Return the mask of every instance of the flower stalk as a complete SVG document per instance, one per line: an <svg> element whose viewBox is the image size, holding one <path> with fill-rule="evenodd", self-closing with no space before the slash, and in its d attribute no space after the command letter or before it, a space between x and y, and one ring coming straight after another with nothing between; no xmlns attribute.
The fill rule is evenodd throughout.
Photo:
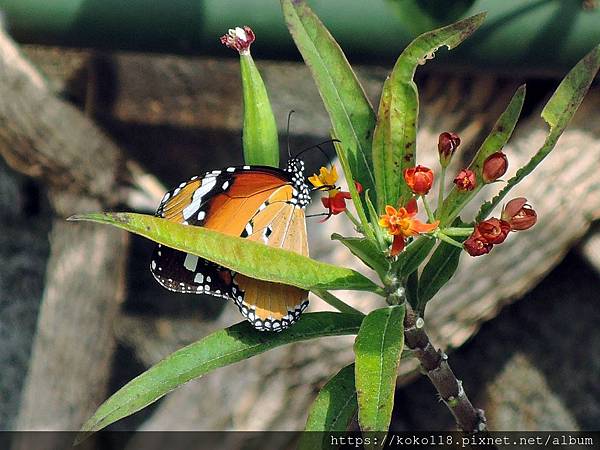
<svg viewBox="0 0 600 450"><path fill-rule="evenodd" d="M444 198L445 194L445 189L446 167L442 165L439 180L438 196L437 203L437 212L441 211L441 206L443 203Z"/></svg>
<svg viewBox="0 0 600 450"><path fill-rule="evenodd" d="M421 197L421 198L426 211L429 222L433 223L434 221L435 223L435 218L432 210L426 197L424 196Z"/></svg>
<svg viewBox="0 0 600 450"><path fill-rule="evenodd" d="M266 165L279 168L279 145L277 127L265 85L252 57L249 48L256 38L250 27L244 26L228 30L229 32L221 37L222 44L239 52L240 62L244 110L242 139L245 163L251 165Z"/></svg>
<svg viewBox="0 0 600 450"><path fill-rule="evenodd" d="M462 249L464 245L452 238L444 232L441 231L437 233L436 232L435 237L436 237L442 241L447 243L455 247L457 247Z"/></svg>

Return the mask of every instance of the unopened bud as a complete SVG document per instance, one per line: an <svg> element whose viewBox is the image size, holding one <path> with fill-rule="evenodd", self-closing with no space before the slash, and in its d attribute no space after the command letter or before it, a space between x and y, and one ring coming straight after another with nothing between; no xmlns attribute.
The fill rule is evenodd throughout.
<svg viewBox="0 0 600 450"><path fill-rule="evenodd" d="M451 160L454 153L459 145L461 141L459 137L456 133L450 132L444 132L439 135L438 144L438 149L441 167L447 167Z"/></svg>
<svg viewBox="0 0 600 450"><path fill-rule="evenodd" d="M508 160L506 156L503 152L496 152L489 156L485 161L483 165L483 169L482 176L484 183L490 183L495 181L506 173L508 166Z"/></svg>

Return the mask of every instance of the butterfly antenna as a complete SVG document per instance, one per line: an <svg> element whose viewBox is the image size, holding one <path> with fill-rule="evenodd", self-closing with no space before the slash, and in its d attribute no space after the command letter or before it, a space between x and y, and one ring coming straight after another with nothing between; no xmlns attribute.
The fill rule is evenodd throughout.
<svg viewBox="0 0 600 450"><path fill-rule="evenodd" d="M293 157L297 158L301 155L307 151L314 149L317 149L322 153L329 164L330 167L333 166L332 162L327 152L325 152L321 146L324 144L338 142L342 142L337 139L330 139L314 145L313 145L302 150Z"/></svg>
<svg viewBox="0 0 600 450"><path fill-rule="evenodd" d="M287 129L286 134L287 134L286 138L287 142L287 148L288 158L291 159L290 140L290 131L289 133L290 127L290 125L292 114L296 112L294 110L290 110L288 114L287 121Z"/></svg>

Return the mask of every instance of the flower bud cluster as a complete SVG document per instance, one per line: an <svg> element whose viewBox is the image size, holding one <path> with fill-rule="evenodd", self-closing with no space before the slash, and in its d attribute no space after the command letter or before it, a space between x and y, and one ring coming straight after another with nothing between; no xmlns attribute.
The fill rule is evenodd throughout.
<svg viewBox="0 0 600 450"><path fill-rule="evenodd" d="M521 197L514 199L507 203L502 212L500 219L494 218L488 219L478 223L475 227L473 232L463 244L464 249L472 256L480 256L489 253L494 245L501 244L506 238L509 232L514 231L522 231L530 228L537 222L537 214L527 203L525 198Z"/></svg>

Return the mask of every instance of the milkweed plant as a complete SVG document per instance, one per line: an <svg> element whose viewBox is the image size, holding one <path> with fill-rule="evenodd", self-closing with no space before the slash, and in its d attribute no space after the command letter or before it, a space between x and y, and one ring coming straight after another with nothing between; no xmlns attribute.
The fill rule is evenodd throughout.
<svg viewBox="0 0 600 450"><path fill-rule="evenodd" d="M199 227L189 227L152 216L130 213L97 213L74 216L70 219L107 223L141 235L166 246L195 255L252 278L291 285L314 293L340 311L304 313L298 323L279 333L256 331L245 321L213 333L173 353L120 389L102 404L82 428L82 438L149 405L172 390L211 371L286 344L335 335L356 335L354 346L355 362L333 374L322 388L308 414L305 430L328 432L345 431L357 411L360 430L384 437L390 425L398 370L403 358L418 358L423 373L427 375L464 433L486 432L485 413L472 405L461 382L454 376L445 353L433 347L424 328L426 303L452 278L461 256L483 257L512 234L536 225L536 211L524 198L508 198L509 191L529 174L549 154L583 99L600 65L600 45L591 51L565 77L540 114L550 129L544 143L512 178L502 181L511 157L502 151L514 129L525 99L525 86L519 87L468 166L452 174L446 172L455 152L460 151L460 136L442 129L437 144L440 164L435 167L420 166L416 141L419 104L417 87L413 79L416 69L442 47L455 48L484 22L485 12L421 35L403 50L383 86L378 108L374 110L339 45L303 0L280 0L286 24L315 81L331 121L332 138L347 184L347 192L337 185L338 177L336 166L325 167L308 179L315 191L324 191L321 201L328 216L344 213L354 224L357 236L331 236L378 275L378 283L353 270L324 263L298 254ZM220 39L240 54L244 106L243 145L245 164L279 165L279 149L276 125L263 81L249 51L255 35L249 27L236 27ZM385 298L388 306L363 314L331 293L341 289L373 292ZM460 217L461 212L482 188L492 182L502 186L497 195L482 205L476 217ZM438 192L436 205L427 198L434 188ZM492 211L503 204L500 217L489 217ZM318 448L314 442L302 441L301 448ZM346 209L348 201L353 203L355 214Z"/></svg>

